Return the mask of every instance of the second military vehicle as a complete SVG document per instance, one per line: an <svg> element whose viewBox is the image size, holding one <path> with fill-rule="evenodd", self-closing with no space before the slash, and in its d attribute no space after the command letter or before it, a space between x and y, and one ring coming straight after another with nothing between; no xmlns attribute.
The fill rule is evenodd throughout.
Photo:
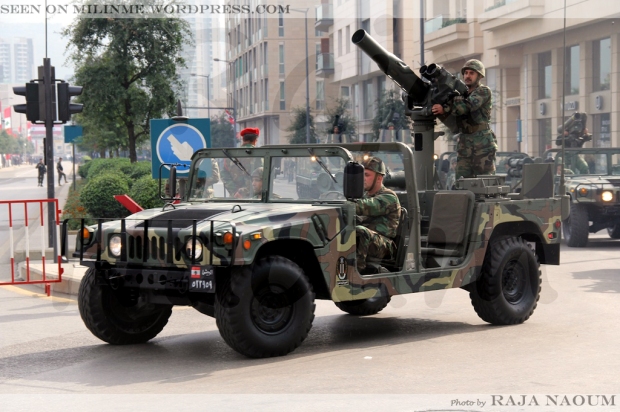
<svg viewBox="0 0 620 412"><path fill-rule="evenodd" d="M606 229L611 239L620 239L620 148L565 148L565 158L564 165L566 194L570 197L570 213L563 223L563 234L568 246L573 247L585 247L588 242L589 234ZM559 182L562 166L561 149L552 149L545 153L544 158L553 157L555 164L556 178L555 191L559 191Z"/></svg>

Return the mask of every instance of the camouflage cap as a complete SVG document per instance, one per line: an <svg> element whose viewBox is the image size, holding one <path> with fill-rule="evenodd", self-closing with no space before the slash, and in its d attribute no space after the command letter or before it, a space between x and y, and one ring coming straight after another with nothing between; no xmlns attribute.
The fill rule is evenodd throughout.
<svg viewBox="0 0 620 412"><path fill-rule="evenodd" d="M481 61L476 59L469 59L465 64L461 70L461 74L464 74L464 71L467 69L473 70L480 74L484 79L485 75L485 67Z"/></svg>
<svg viewBox="0 0 620 412"><path fill-rule="evenodd" d="M382 175L386 175L386 168L383 162L380 158L376 157L368 157L370 158L363 160L362 164L366 170L367 169L373 171Z"/></svg>
<svg viewBox="0 0 620 412"><path fill-rule="evenodd" d="M252 172L251 177L254 178L258 178L262 179L263 175L264 168L262 167L258 167Z"/></svg>

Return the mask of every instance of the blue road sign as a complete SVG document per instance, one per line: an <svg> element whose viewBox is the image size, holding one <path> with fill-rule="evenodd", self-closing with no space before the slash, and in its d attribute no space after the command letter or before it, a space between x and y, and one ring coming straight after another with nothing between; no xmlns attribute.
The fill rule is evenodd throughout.
<svg viewBox="0 0 620 412"><path fill-rule="evenodd" d="M190 119L186 122L179 122L169 119L151 120L152 174L153 178L159 178L160 166L165 163L180 163L185 166L177 166L177 177L189 177L189 166L191 162L191 157L195 151L211 146L210 133L210 119ZM162 178L169 178L169 166L164 166L161 170Z"/></svg>
<svg viewBox="0 0 620 412"><path fill-rule="evenodd" d="M72 143L78 138L82 136L83 136L83 130L82 126L74 125L65 125L64 128L64 142L67 143Z"/></svg>

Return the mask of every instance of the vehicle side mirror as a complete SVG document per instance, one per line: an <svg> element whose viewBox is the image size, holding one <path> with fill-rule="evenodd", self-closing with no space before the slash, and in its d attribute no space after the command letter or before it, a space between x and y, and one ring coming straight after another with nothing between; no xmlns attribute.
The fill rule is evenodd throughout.
<svg viewBox="0 0 620 412"><path fill-rule="evenodd" d="M170 169L169 173L170 191L170 198L174 198L176 197L177 189L176 166L172 166Z"/></svg>
<svg viewBox="0 0 620 412"><path fill-rule="evenodd" d="M348 162L344 169L344 182L343 189L344 196L348 199L358 199L363 197L364 189L364 167L360 164L356 162Z"/></svg>

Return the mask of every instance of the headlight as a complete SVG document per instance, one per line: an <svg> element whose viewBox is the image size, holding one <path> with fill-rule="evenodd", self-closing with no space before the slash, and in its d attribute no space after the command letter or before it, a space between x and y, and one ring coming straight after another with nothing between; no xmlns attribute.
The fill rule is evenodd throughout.
<svg viewBox="0 0 620 412"><path fill-rule="evenodd" d="M112 235L109 239L108 248L109 246L109 251L112 256L119 257L121 253L122 248L121 235L115 234L117 235Z"/></svg>
<svg viewBox="0 0 620 412"><path fill-rule="evenodd" d="M603 191L602 194L602 200L605 202L609 202L613 200L613 193L610 191Z"/></svg>
<svg viewBox="0 0 620 412"><path fill-rule="evenodd" d="M589 189L587 187L581 186L578 189L578 191L579 195L584 197L588 195L589 191Z"/></svg>
<svg viewBox="0 0 620 412"><path fill-rule="evenodd" d="M197 237L196 236L195 241L196 252L194 257L193 248L193 242L194 238L190 237L187 242L185 246L186 255L191 259L199 259L202 255L202 251L203 245L201 240Z"/></svg>

